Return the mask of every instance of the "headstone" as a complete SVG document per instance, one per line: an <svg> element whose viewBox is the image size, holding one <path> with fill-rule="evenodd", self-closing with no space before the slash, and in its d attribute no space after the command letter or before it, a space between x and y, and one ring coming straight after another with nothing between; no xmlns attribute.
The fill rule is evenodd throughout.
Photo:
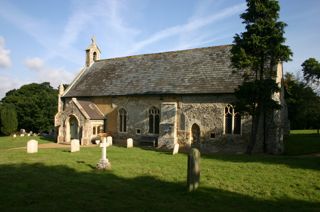
<svg viewBox="0 0 320 212"><path fill-rule="evenodd" d="M25 134L25 129L20 129L20 134Z"/></svg>
<svg viewBox="0 0 320 212"><path fill-rule="evenodd" d="M179 151L179 145L177 142L174 146L173 151L173 155L177 154Z"/></svg>
<svg viewBox="0 0 320 212"><path fill-rule="evenodd" d="M132 138L128 138L127 141L127 148L132 148L133 146L133 139Z"/></svg>
<svg viewBox="0 0 320 212"><path fill-rule="evenodd" d="M30 133L28 133L27 135L29 138L30 134Z"/></svg>
<svg viewBox="0 0 320 212"><path fill-rule="evenodd" d="M188 163L187 178L187 182L189 192L194 191L198 188L200 180L200 153L198 149L194 148L192 148L188 156Z"/></svg>
<svg viewBox="0 0 320 212"><path fill-rule="evenodd" d="M77 139L72 139L71 142L71 150L69 151L74 152L80 151L80 141Z"/></svg>
<svg viewBox="0 0 320 212"><path fill-rule="evenodd" d="M107 148L108 144L107 142L107 138L103 138L102 143L101 141L100 146L102 149L102 153L100 161L97 163L96 168L99 170L104 170L111 169L111 164L107 158Z"/></svg>
<svg viewBox="0 0 320 212"><path fill-rule="evenodd" d="M24 134L20 134L20 137L24 137Z"/></svg>
<svg viewBox="0 0 320 212"><path fill-rule="evenodd" d="M111 136L109 136L105 139L107 139L106 142L107 142L107 146L112 146L113 144L113 140Z"/></svg>
<svg viewBox="0 0 320 212"><path fill-rule="evenodd" d="M95 140L95 142L98 146L100 144L100 140L96 139L98 140Z"/></svg>
<svg viewBox="0 0 320 212"><path fill-rule="evenodd" d="M34 140L29 140L27 143L27 153L37 153L38 151L38 141Z"/></svg>
<svg viewBox="0 0 320 212"><path fill-rule="evenodd" d="M16 134L13 134L13 138L16 138Z"/></svg>

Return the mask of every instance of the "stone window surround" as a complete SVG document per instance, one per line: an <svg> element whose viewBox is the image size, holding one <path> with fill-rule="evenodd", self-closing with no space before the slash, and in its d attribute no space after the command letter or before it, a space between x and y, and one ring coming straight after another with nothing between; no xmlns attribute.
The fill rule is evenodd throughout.
<svg viewBox="0 0 320 212"><path fill-rule="evenodd" d="M235 116L239 113L235 112L235 111L234 107L230 104L228 104L222 109L224 110L223 125L223 134L226 135L242 135L242 120L240 115L240 133L235 134L234 132L235 126ZM232 115L232 126L231 133L226 133L226 111L225 113L226 108L228 108L228 112ZM230 113L230 108L232 108L232 113Z"/></svg>
<svg viewBox="0 0 320 212"><path fill-rule="evenodd" d="M126 133L128 132L128 128L127 124L128 114L127 110L123 107L121 107L120 109L119 107L118 114L118 132L121 133Z"/></svg>

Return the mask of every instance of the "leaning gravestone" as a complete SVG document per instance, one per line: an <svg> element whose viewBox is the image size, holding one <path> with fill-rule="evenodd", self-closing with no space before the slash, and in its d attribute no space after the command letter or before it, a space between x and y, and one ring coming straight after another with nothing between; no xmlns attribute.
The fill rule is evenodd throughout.
<svg viewBox="0 0 320 212"><path fill-rule="evenodd" d="M179 145L177 142L175 145L174 143L173 155L177 154L179 151Z"/></svg>
<svg viewBox="0 0 320 212"><path fill-rule="evenodd" d="M200 153L198 149L194 148L192 148L188 156L188 163L187 180L188 190L191 191L193 191L197 189L199 185L200 179Z"/></svg>
<svg viewBox="0 0 320 212"><path fill-rule="evenodd" d="M29 140L27 143L27 153L37 153L38 151L38 141L34 140Z"/></svg>
<svg viewBox="0 0 320 212"><path fill-rule="evenodd" d="M128 138L127 141L127 148L132 148L133 146L133 139L132 138Z"/></svg>
<svg viewBox="0 0 320 212"><path fill-rule="evenodd" d="M80 141L77 139L72 139L71 142L71 148L70 152L75 152L80 151Z"/></svg>

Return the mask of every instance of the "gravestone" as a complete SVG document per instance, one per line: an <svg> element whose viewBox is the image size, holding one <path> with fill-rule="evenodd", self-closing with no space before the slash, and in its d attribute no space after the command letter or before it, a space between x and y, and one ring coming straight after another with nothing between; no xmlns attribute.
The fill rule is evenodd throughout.
<svg viewBox="0 0 320 212"><path fill-rule="evenodd" d="M99 170L104 170L111 169L111 164L107 158L107 147L108 145L107 140L105 137L101 143L100 142L100 146L102 149L102 153L100 161L97 163L96 168Z"/></svg>
<svg viewBox="0 0 320 212"><path fill-rule="evenodd" d="M34 140L29 140L27 143L27 153L37 153L38 151L38 141Z"/></svg>
<svg viewBox="0 0 320 212"><path fill-rule="evenodd" d="M198 188L200 180L200 153L198 149L194 148L192 148L188 156L188 162L187 179L187 183L189 192L194 191Z"/></svg>
<svg viewBox="0 0 320 212"><path fill-rule="evenodd" d="M128 138L127 141L127 148L132 148L133 146L133 139L132 138Z"/></svg>
<svg viewBox="0 0 320 212"><path fill-rule="evenodd" d="M174 146L173 151L173 155L177 154L179 151L179 145L177 142Z"/></svg>
<svg viewBox="0 0 320 212"><path fill-rule="evenodd" d="M13 138L16 138L16 134L13 134Z"/></svg>
<svg viewBox="0 0 320 212"><path fill-rule="evenodd" d="M108 139L106 140L107 144L108 147L113 145L113 140L111 136L109 136L105 139Z"/></svg>
<svg viewBox="0 0 320 212"><path fill-rule="evenodd" d="M99 145L100 144L100 140L96 139L98 140L95 140L95 144Z"/></svg>
<svg viewBox="0 0 320 212"><path fill-rule="evenodd" d="M77 139L72 139L71 142L71 148L70 152L76 152L80 151L80 141Z"/></svg>
<svg viewBox="0 0 320 212"><path fill-rule="evenodd" d="M24 134L20 134L20 137L24 137Z"/></svg>

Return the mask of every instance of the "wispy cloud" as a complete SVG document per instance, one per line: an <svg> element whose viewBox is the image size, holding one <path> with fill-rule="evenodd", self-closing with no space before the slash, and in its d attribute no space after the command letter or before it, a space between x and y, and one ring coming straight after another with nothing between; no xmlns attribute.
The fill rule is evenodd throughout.
<svg viewBox="0 0 320 212"><path fill-rule="evenodd" d="M195 18L193 18L185 24L170 27L155 33L153 35L146 39L139 42L132 47L127 53L128 54L136 53L138 51L146 47L147 46L160 41L161 40L174 36L183 35L200 29L206 26L215 22L231 16L236 14L245 9L245 4L241 3L225 9L218 13L211 15L203 17Z"/></svg>
<svg viewBox="0 0 320 212"><path fill-rule="evenodd" d="M7 92L24 84L25 83L19 80L20 79L13 78L9 76L4 75L0 75L0 98L4 97L6 93Z"/></svg>
<svg viewBox="0 0 320 212"><path fill-rule="evenodd" d="M9 68L11 65L10 50L6 49L5 46L5 40L4 38L0 36L0 68Z"/></svg>

